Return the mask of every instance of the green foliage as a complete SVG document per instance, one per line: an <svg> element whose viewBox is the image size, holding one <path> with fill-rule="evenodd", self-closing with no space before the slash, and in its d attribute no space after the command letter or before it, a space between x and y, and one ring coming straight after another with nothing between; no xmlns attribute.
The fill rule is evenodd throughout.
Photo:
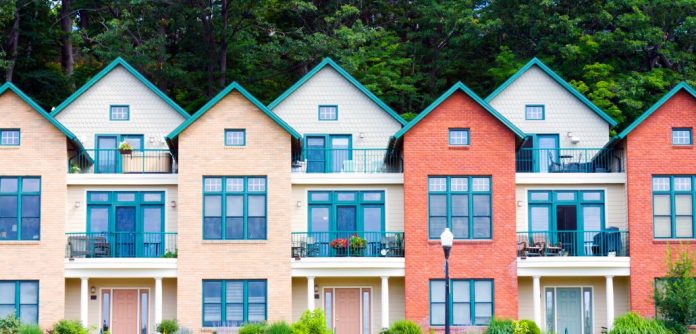
<svg viewBox="0 0 696 334"><path fill-rule="evenodd" d="M516 334L541 334L541 331L535 322L530 320L519 320L514 323L514 329L513 333Z"/></svg>
<svg viewBox="0 0 696 334"><path fill-rule="evenodd" d="M671 248L667 248L667 265L668 269L665 278L657 282L654 294L654 300L658 313L664 321L667 327L676 333L686 333L690 324L696 323L696 279L694 279L694 255L685 248L678 254L676 259L672 259Z"/></svg>
<svg viewBox="0 0 696 334"><path fill-rule="evenodd" d="M489 324L486 330L485 334L513 334L515 327L514 321L507 319L502 319L494 318Z"/></svg>
<svg viewBox="0 0 696 334"><path fill-rule="evenodd" d="M635 313L631 312L618 317L614 322L613 327L609 334L671 334L671 332L664 327L659 321L652 319L646 319Z"/></svg>
<svg viewBox="0 0 696 334"><path fill-rule="evenodd" d="M292 329L290 325L283 321L279 321L281 322L276 322L269 325L268 326L265 331L264 334L292 334Z"/></svg>
<svg viewBox="0 0 696 334"><path fill-rule="evenodd" d="M19 329L18 334L44 334L44 332L38 325L32 324L23 324Z"/></svg>
<svg viewBox="0 0 696 334"><path fill-rule="evenodd" d="M88 330L82 326L79 321L71 320L61 320L55 324L54 324L51 334L88 334Z"/></svg>
<svg viewBox="0 0 696 334"><path fill-rule="evenodd" d="M420 327L415 323L411 321L405 320L400 320L394 322L388 329L384 330L381 334L421 334L423 333Z"/></svg>
<svg viewBox="0 0 696 334"><path fill-rule="evenodd" d="M266 323L247 323L249 324L244 324L239 330L239 334L265 334L266 332L267 327Z"/></svg>
<svg viewBox="0 0 696 334"><path fill-rule="evenodd" d="M179 329L179 325L177 320L163 320L162 322L157 325L156 330L158 333L167 334L171 334L176 333Z"/></svg>
<svg viewBox="0 0 696 334"><path fill-rule="evenodd" d="M321 309L316 309L312 311L308 310L304 312L298 321L292 324L292 334L329 334L332 332L327 328L325 316Z"/></svg>
<svg viewBox="0 0 696 334"><path fill-rule="evenodd" d="M17 334L21 325L20 321L13 313L4 318L0 318L0 334Z"/></svg>

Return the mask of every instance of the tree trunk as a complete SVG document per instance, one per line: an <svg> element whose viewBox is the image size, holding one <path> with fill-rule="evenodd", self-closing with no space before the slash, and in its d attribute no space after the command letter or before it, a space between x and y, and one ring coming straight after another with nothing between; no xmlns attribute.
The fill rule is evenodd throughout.
<svg viewBox="0 0 696 334"><path fill-rule="evenodd" d="M229 10L229 6L228 0L222 0L221 8L222 24L222 35L220 43L219 54L219 65L220 69L219 86L221 88L225 87L226 81L227 58L228 44L228 29L229 19L228 14Z"/></svg>
<svg viewBox="0 0 696 334"><path fill-rule="evenodd" d="M62 0L61 3L60 17L61 33L61 66L65 74L70 78L72 78L74 61L73 56L73 50L71 37L72 31L71 4L71 0Z"/></svg>
<svg viewBox="0 0 696 334"><path fill-rule="evenodd" d="M13 24L9 33L7 42L6 47L8 58L8 65L6 70L5 81L11 82L13 78L13 74L17 59L20 18L19 5L17 2L15 9L15 15Z"/></svg>

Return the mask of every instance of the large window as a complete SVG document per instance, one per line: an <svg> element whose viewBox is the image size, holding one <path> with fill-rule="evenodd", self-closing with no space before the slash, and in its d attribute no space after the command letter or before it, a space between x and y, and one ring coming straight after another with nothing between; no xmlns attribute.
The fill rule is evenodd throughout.
<svg viewBox="0 0 696 334"><path fill-rule="evenodd" d="M493 289L493 280L489 279L451 279L450 284L450 323L455 326L486 325L490 322L494 314ZM444 280L430 280L430 324L436 326L440 326L445 324L445 299L446 289Z"/></svg>
<svg viewBox="0 0 696 334"><path fill-rule="evenodd" d="M696 192L694 188L694 176L682 175L678 176L653 176L652 181L654 238L694 238L694 225L695 223L693 211L694 202L696 199Z"/></svg>
<svg viewBox="0 0 696 334"><path fill-rule="evenodd" d="M0 177L0 240L40 240L40 215L41 179L38 177Z"/></svg>
<svg viewBox="0 0 696 334"><path fill-rule="evenodd" d="M203 280L203 327L238 327L245 323L262 322L267 319L267 284L266 280Z"/></svg>
<svg viewBox="0 0 696 334"><path fill-rule="evenodd" d="M20 144L20 130L18 129L0 129L0 146L19 146Z"/></svg>
<svg viewBox="0 0 696 334"><path fill-rule="evenodd" d="M438 239L444 228L449 227L457 239L490 239L492 234L491 177L451 176L432 176L428 178L429 208L429 239Z"/></svg>
<svg viewBox="0 0 696 334"><path fill-rule="evenodd" d="M380 232L384 230L384 191L310 191L308 195L309 211L309 232L344 232L348 233L363 232Z"/></svg>
<svg viewBox="0 0 696 334"><path fill-rule="evenodd" d="M7 281L0 280L0 318L4 318L11 314L13 314L25 323L38 323L38 305L39 285L38 281Z"/></svg>
<svg viewBox="0 0 696 334"><path fill-rule="evenodd" d="M248 239L266 239L267 221L266 188L266 177L203 177L203 198L204 202L203 215L203 239L225 239L229 240Z"/></svg>

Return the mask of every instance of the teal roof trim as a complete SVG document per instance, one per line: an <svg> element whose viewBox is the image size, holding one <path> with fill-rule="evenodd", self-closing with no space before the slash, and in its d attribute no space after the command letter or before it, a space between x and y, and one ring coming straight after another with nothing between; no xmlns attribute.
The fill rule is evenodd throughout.
<svg viewBox="0 0 696 334"><path fill-rule="evenodd" d="M685 82L681 82L672 89L658 101L633 122L629 126L616 136L619 140L624 138L644 121L653 113L658 109L678 92L684 90L696 98L696 90Z"/></svg>
<svg viewBox="0 0 696 334"><path fill-rule="evenodd" d="M238 91L240 93L260 110L273 120L293 137L296 139L300 139L301 135L295 130L264 105L250 93L239 84L237 82L233 82L220 92L202 107L187 120L181 124L169 134L167 136L168 139L172 140L202 116L210 109L226 96L234 90Z"/></svg>
<svg viewBox="0 0 696 334"><path fill-rule="evenodd" d="M190 118L189 114L140 73L123 59L119 57L98 73L53 110L51 114L54 117L62 111L75 100L80 97L83 93L91 88L95 84L115 68L120 65L158 96L171 107L186 119Z"/></svg>
<svg viewBox="0 0 696 334"><path fill-rule="evenodd" d="M524 138L526 134L518 128L511 122L503 116L471 90L467 86L460 82L458 82L420 113L403 128L394 135L394 139L399 139L438 106L455 92L461 90L507 127L520 138Z"/></svg>
<svg viewBox="0 0 696 334"><path fill-rule="evenodd" d="M84 148L82 144L74 134L60 123L27 95L16 86L10 82L7 82L0 87L0 96L9 90L13 92L20 97L23 101L29 105L38 113L42 116L60 131L69 139L77 145L79 149L83 150Z"/></svg>
<svg viewBox="0 0 696 334"><path fill-rule="evenodd" d="M281 95L268 105L268 108L272 110L317 73L327 65L331 67L339 73L343 77L351 83L376 104L403 126L407 123L400 115L388 106L346 71L331 59L327 57L321 62L306 74Z"/></svg>
<svg viewBox="0 0 696 334"><path fill-rule="evenodd" d="M544 72L589 108L604 120L612 127L618 124L616 121L574 88L567 82L537 58L533 58L512 76L490 94L484 101L489 102L526 72L533 66L537 66Z"/></svg>

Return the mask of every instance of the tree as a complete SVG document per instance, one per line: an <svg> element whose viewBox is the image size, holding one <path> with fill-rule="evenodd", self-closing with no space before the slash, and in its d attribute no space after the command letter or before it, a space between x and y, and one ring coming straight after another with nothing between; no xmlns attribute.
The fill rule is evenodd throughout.
<svg viewBox="0 0 696 334"><path fill-rule="evenodd" d="M656 284L654 295L654 300L658 313L663 319L668 327L676 333L687 333L687 329L689 325L696 323L696 279L694 276L694 264L695 254L691 254L688 249L684 248L674 259L671 254L671 250L668 246L667 253L667 263L668 269L665 278L659 280Z"/></svg>

